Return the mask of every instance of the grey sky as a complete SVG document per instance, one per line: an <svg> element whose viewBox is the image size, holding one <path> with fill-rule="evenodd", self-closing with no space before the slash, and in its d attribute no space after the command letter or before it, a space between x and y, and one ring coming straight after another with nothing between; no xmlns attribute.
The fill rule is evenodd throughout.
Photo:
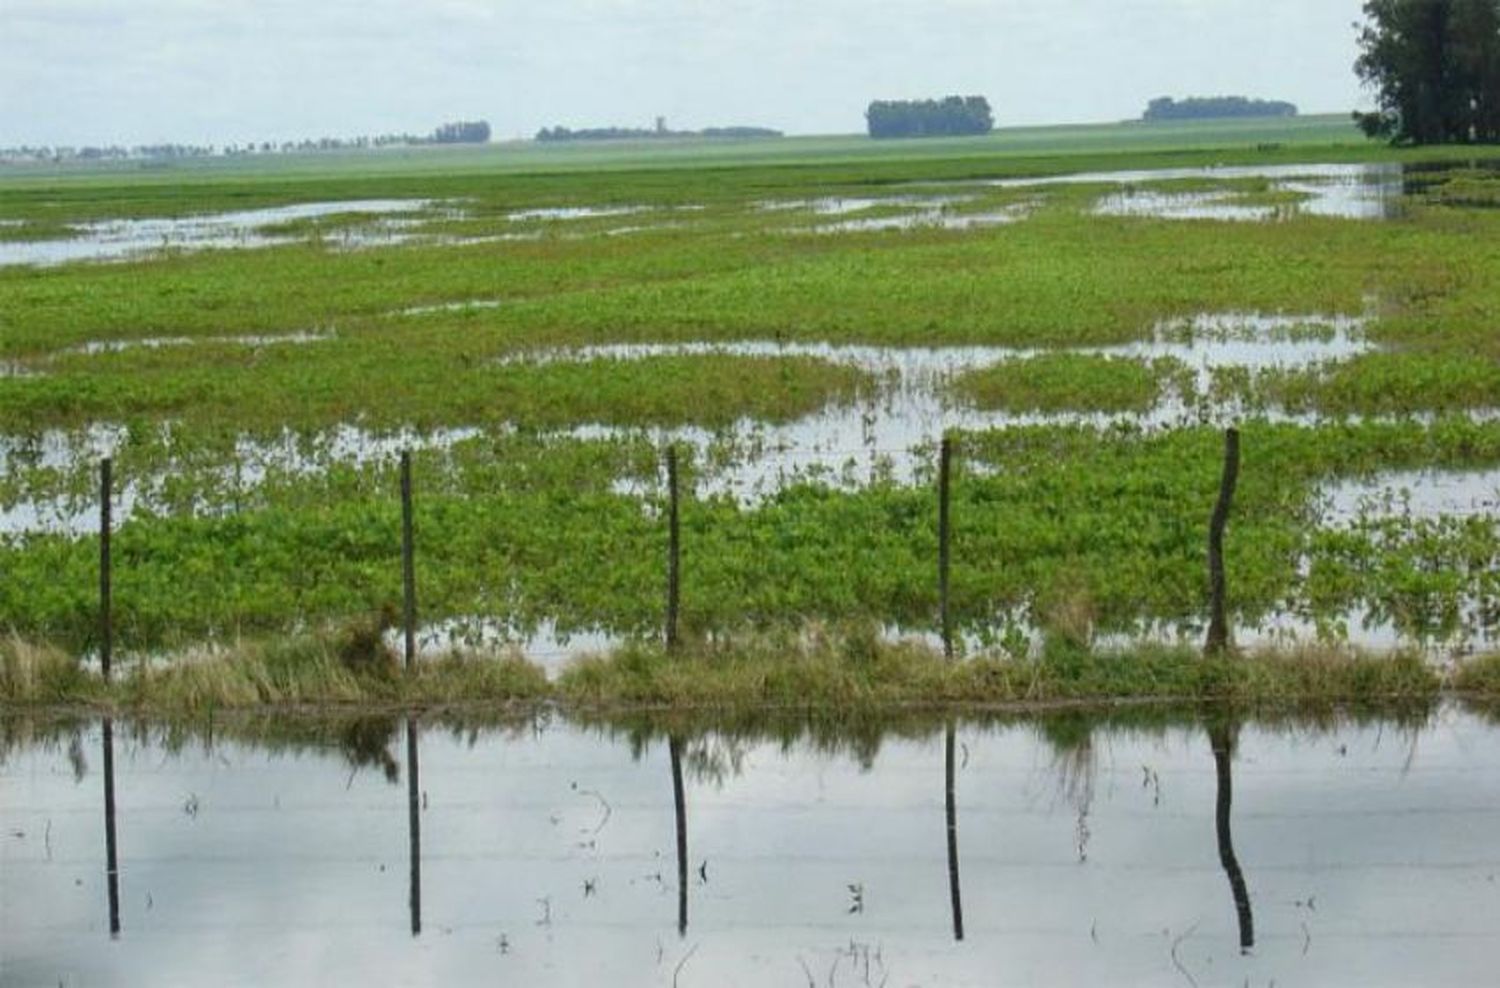
<svg viewBox="0 0 1500 988"><path fill-rule="evenodd" d="M445 119L486 118L499 138L532 135L540 126L649 125L657 113L679 127L756 123L800 134L862 131L864 106L872 99L979 93L990 97L999 126L1122 119L1137 116L1151 96L1236 93L1293 100L1307 112L1351 110L1363 98L1351 71L1361 0L799 0L430 0L0 0L0 145L179 142L198 143L427 131Z"/></svg>

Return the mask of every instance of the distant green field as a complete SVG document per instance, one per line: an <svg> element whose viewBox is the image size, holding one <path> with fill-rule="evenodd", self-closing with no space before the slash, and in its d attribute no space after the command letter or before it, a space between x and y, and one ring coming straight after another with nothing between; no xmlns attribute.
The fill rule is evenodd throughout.
<svg viewBox="0 0 1500 988"><path fill-rule="evenodd" d="M1312 149L1345 157L1377 152L1344 114L1280 119L1152 123L1136 122L999 129L986 137L875 141L863 135L737 140L708 139L584 142L563 145L532 142L502 142L484 146L434 147L180 160L175 162L75 163L61 166L25 165L0 167L0 184L92 180L115 182L127 175L144 183L272 178L281 179L375 176L441 176L708 167L869 165L900 166L907 163L943 164L944 171L981 162L998 173L1028 171L1025 160L1091 155L1222 152L1237 156Z"/></svg>

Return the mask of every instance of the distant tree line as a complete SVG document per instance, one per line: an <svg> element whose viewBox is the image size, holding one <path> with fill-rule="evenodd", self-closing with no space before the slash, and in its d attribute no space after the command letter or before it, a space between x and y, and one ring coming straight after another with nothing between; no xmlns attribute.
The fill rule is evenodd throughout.
<svg viewBox="0 0 1500 988"><path fill-rule="evenodd" d="M487 121L465 121L446 123L438 127L433 133L432 142L438 144L481 144L490 142L491 128Z"/></svg>
<svg viewBox="0 0 1500 988"><path fill-rule="evenodd" d="M1150 101L1142 119L1149 121L1167 121L1224 118L1273 117L1292 117L1298 114L1298 107L1290 102L1255 99L1239 96L1218 96L1214 97L1190 97L1179 101L1169 97L1161 97Z"/></svg>
<svg viewBox="0 0 1500 988"><path fill-rule="evenodd" d="M988 134L993 128L993 117L989 103L984 96L961 97L956 95L937 100L878 100L870 103L866 112L868 132L872 138L908 138Z"/></svg>
<svg viewBox="0 0 1500 988"><path fill-rule="evenodd" d="M1500 143L1500 0L1367 0L1363 8L1366 20L1359 33L1360 54L1354 68L1361 81L1375 91L1377 110L1367 113L1355 111L1354 119L1369 136L1381 136L1399 144Z"/></svg>
<svg viewBox="0 0 1500 988"><path fill-rule="evenodd" d="M456 143L486 143L490 138L490 125L484 121L444 123L428 136L398 133L348 138L324 137L294 141L259 141L233 142L222 145L189 145L170 143L127 146L24 146L0 148L0 162L62 163L72 161L144 161L194 158L325 152Z"/></svg>
<svg viewBox="0 0 1500 988"><path fill-rule="evenodd" d="M768 128L748 126L711 127L700 130L671 130L660 124L655 128L606 127L575 129L559 126L541 129L535 136L538 142L553 142L654 139L669 138L778 138L784 136L781 131Z"/></svg>

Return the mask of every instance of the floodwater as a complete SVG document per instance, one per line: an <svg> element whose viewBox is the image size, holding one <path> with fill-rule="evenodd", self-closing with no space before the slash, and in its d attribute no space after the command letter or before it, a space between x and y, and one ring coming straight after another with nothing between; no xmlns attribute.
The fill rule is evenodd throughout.
<svg viewBox="0 0 1500 988"><path fill-rule="evenodd" d="M729 495L746 504L757 503L794 480L814 480L848 488L886 479L911 483L931 468L933 450L946 432L1045 424L1131 424L1148 430L1197 423L1202 413L1174 393L1145 413L985 411L954 398L948 384L963 372L1056 351L1145 360L1174 357L1194 374L1196 388L1206 391L1217 368L1300 368L1349 358L1370 349L1359 317L1251 313L1216 313L1160 323L1143 342L1060 351L986 346L916 348L747 341L734 343L620 344L519 353L505 363L534 366L552 363L718 354L745 357L810 357L861 368L876 378L877 386L854 401L834 404L782 425L746 419L723 431L686 427L649 430L656 442L693 446L704 465L696 495ZM359 464L396 457L403 448L445 448L483 435L475 428L381 434L346 425L314 438L287 433L276 441L241 440L221 485L236 496L253 490L270 474L312 474L336 463ZM35 439L0 437L0 472L17 465L62 470L118 453L128 434L124 427L98 424L81 436L53 430ZM98 511L90 488L80 499L38 500L17 496L0 506L0 537L47 533L86 535L95 530ZM160 505L155 493L171 480L172 469L162 476L122 478L114 516L122 525L138 510ZM587 423L560 433L586 442L640 435L640 430ZM327 337L312 333L277 337L234 337L214 341L260 345L316 342ZM117 346L189 345L186 338L123 341ZM621 490L644 495L638 485L622 483Z"/></svg>
<svg viewBox="0 0 1500 988"><path fill-rule="evenodd" d="M1347 479L1330 486L1324 493L1324 521L1348 523L1370 515L1420 518L1490 516L1500 514L1500 469L1436 470L1384 471L1367 477Z"/></svg>
<svg viewBox="0 0 1500 988"><path fill-rule="evenodd" d="M1320 164L1304 165L1249 166L1091 172L1033 178L1010 179L984 183L997 188L1024 189L1061 185L1115 185L1124 187L1121 192L1104 197L1095 209L1105 215L1155 216L1164 218L1260 221L1294 213L1358 220L1387 219L1399 214L1403 192L1403 166L1399 164ZM1298 203L1283 207L1239 205L1231 193L1210 191L1172 192L1134 188L1152 183L1194 181L1238 181L1266 179L1272 191L1289 192L1302 197Z"/></svg>
<svg viewBox="0 0 1500 988"><path fill-rule="evenodd" d="M288 235L274 232L274 226L294 221L355 214L388 217L426 211L438 204L435 200L411 199L379 199L306 203L271 208L169 218L121 219L77 224L78 236L65 239L26 241L0 241L0 267L12 265L50 266L77 261L121 260L165 250L201 250L215 248L257 248L306 240L305 234Z"/></svg>
<svg viewBox="0 0 1500 988"><path fill-rule="evenodd" d="M107 721L33 734L8 721L0 788L0 983L22 985L509 984L640 985L1466 985L1490 983L1500 928L1500 735L1492 720L1448 706L1413 719L1268 725L1196 718L1157 728L1102 724L1081 713L1030 720L909 723L853 735L621 732L585 728L548 718L474 729L402 719L224 722L202 737Z"/></svg>
<svg viewBox="0 0 1500 988"><path fill-rule="evenodd" d="M1093 207L1097 214L1258 221L1298 214L1366 220L1398 216L1405 186L1401 164L1377 165L1289 165L1103 172L968 183L938 183L932 193L756 201L749 207L760 212L807 212L818 218L805 232L831 233L928 228L963 230L1000 226L1024 220L1035 207L1034 201L969 211L960 208L975 201L974 184L1002 189L1036 189L1065 184L1118 185L1122 190L1105 196ZM49 266L78 261L124 260L166 250L249 249L306 241L308 234L277 231L278 223L366 213L370 221L325 232L323 241L334 248L357 249L419 240L424 222L436 215L454 219L465 215L451 202L421 199L382 199L355 201L303 203L271 208L169 218L118 219L75 224L75 236L45 240L0 241L0 267L15 265ZM702 211L702 206L653 207L634 205L574 205L513 210L505 215L511 223L564 223L662 212L674 215ZM1177 192L1140 186L1176 181L1234 181L1265 179L1271 191L1295 194L1297 202L1276 206L1242 204L1232 189ZM541 238L543 230L467 237L427 237L425 243L471 245ZM605 236L665 227L636 225L601 231Z"/></svg>
<svg viewBox="0 0 1500 988"><path fill-rule="evenodd" d="M933 450L946 432L1045 424L1110 424L1125 422L1144 428L1167 428L1196 422L1201 414L1178 395L1170 395L1146 413L985 411L956 400L948 386L956 375L1006 362L1059 352L1144 360L1176 358L1194 374L1196 388L1207 390L1217 369L1305 368L1348 359L1371 349L1358 317L1253 313L1214 313L1160 323L1146 340L1121 345L1049 350L985 346L918 348L749 341L720 344L613 344L518 354L508 362L535 366L562 361L635 360L674 355L705 355L809 357L857 367L871 373L880 384L857 402L833 405L789 424L742 421L731 436L693 427L655 430L659 441L693 446L707 464L719 459L712 452L727 445L739 453L730 464L704 471L697 494L726 494L753 504L798 476L848 486L862 486L880 478L909 483L931 467ZM570 431L575 438L600 439L627 432L608 426L583 426Z"/></svg>

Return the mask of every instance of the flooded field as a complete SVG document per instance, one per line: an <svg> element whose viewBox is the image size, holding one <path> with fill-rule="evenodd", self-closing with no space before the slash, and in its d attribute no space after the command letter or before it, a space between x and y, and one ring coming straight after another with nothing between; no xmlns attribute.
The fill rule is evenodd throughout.
<svg viewBox="0 0 1500 988"><path fill-rule="evenodd" d="M1496 476L1500 452L1489 257L1471 250L1493 172L1477 163L1293 164L1263 148L1226 167L1128 168L1028 176L975 159L810 172L780 168L567 176L447 176L426 186L376 181L198 189L172 202L174 218L108 220L108 195L18 194L6 203L5 251L66 249L132 265L55 263L40 255L0 270L0 562L12 578L0 614L22 634L86 658L95 654L100 458L113 457L111 518L118 545L122 661L159 662L263 635L343 627L389 611L402 594L396 460L414 454L418 650L521 651L552 675L581 654L656 640L661 630L670 448L680 457L686 620L698 641L853 624L881 639L935 640L938 447L953 441L952 602L963 654L1033 657L1052 639L1128 649L1135 640L1190 646L1202 640L1205 535L1227 426L1242 431L1247 464L1229 528L1232 624L1239 643L1410 649L1441 664L1500 642ZM295 202L269 210L234 210L235 202Z"/></svg>
<svg viewBox="0 0 1500 988"><path fill-rule="evenodd" d="M1500 738L1491 719L1450 706L1411 718L1241 724L1217 715L1132 726L1077 713L1025 720L892 725L851 734L625 730L583 727L548 717L473 728L403 719L227 722L205 736L119 721L36 727L8 720L0 783L0 979L9 984L250 984L371 980L397 984L483 980L634 985L1272 984L1451 985L1484 983L1500 928L1500 861L1490 836L1500 820Z"/></svg>
<svg viewBox="0 0 1500 988"><path fill-rule="evenodd" d="M254 249L307 241L311 237L339 250L418 243L468 246L525 242L543 238L553 228L568 230L588 221L640 217L655 221L560 234L565 237L615 235L678 228L706 208L698 203L659 207L638 204L540 207L510 211L502 216L507 225L526 226L523 232L451 234L440 228L443 222L466 219L464 203L426 199L371 199L321 202L171 218L114 219L71 224L68 236L0 241L0 268L139 259L158 253L223 249ZM1095 215L1262 222L1301 214L1361 220L1392 218L1399 208L1405 186L1401 165L1298 165L1083 173L982 183L992 190L1040 190L1056 185L1097 185L1122 187L1098 199ZM947 183L931 193L762 200L750 204L751 213L812 217L788 228L794 231L829 234L923 229L976 230L1022 222L1037 205L1035 200L987 208L969 183ZM1276 204L1246 203L1232 183L1259 180L1285 200ZM1220 189L1177 191L1170 186L1186 183L1225 185ZM1419 170L1411 189L1433 180ZM298 224L331 222L332 226L301 229ZM20 229L25 221L11 220L4 225Z"/></svg>

